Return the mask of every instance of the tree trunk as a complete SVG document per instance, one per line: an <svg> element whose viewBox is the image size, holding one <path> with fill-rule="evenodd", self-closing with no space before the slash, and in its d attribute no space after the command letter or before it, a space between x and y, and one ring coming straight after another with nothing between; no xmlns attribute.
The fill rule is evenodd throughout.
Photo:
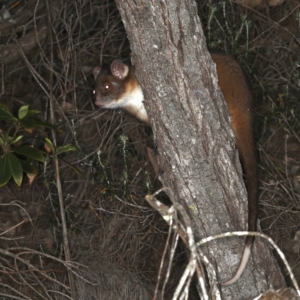
<svg viewBox="0 0 300 300"><path fill-rule="evenodd" d="M147 0L116 0L131 45L133 65L136 69L136 73L145 95L145 105L149 114L159 153L160 168L164 171L161 180L164 186L170 188L174 193L176 202L184 206L192 222L192 228L196 239L229 231L247 229L247 201L238 154L235 145L234 136L230 127L229 113L222 95L218 86L215 67L207 50L195 3L190 0L151 1ZM252 258L240 280L236 284L222 289L222 299L243 299L256 296L270 287L277 288L283 286L284 282L277 264L264 242L256 238ZM244 239L235 237L212 242L203 249L215 267L220 282L230 278L238 267L243 248Z"/></svg>

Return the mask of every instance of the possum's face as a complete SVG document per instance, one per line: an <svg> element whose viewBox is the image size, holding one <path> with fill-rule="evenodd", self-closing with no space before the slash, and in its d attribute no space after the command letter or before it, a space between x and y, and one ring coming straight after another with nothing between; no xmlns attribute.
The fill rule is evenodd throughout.
<svg viewBox="0 0 300 300"><path fill-rule="evenodd" d="M124 106L123 100L123 96L126 91L126 78L128 74L129 69L127 65L123 64L121 60L116 60L111 64L110 68L106 67L101 68L99 67L95 67L93 72L95 80L96 80L94 93L96 98L95 105L106 108L116 108Z"/></svg>
<svg viewBox="0 0 300 300"><path fill-rule="evenodd" d="M102 107L113 109L118 108L122 108L142 121L149 124L148 116L143 103L144 97L143 93L134 73L134 70L120 60L116 60L108 67L101 68L99 67L95 67L93 73L96 81L94 93L96 97L95 105Z"/></svg>

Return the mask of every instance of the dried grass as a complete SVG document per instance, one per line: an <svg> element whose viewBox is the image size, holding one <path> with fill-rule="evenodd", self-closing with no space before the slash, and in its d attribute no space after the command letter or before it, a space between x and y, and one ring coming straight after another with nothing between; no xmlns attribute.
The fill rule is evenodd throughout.
<svg viewBox="0 0 300 300"><path fill-rule="evenodd" d="M31 109L40 109L42 119L49 120L49 96L52 89L56 122L64 131L57 136L58 145L71 143L77 147L77 152L65 155L64 159L80 168L85 176L80 176L64 164L60 162L60 172L69 244L72 263L67 263L63 254L63 237L53 160L49 160L41 169L39 175L31 187L26 181L19 190L11 183L0 190L0 237L1 241L0 258L0 297L8 299L70 299L71 294L67 270L72 272L75 284L76 299L152 299L168 229L165 223L146 203L143 197L159 187L143 149L145 144L154 144L146 127L123 111L107 111L94 108L92 92L93 80L92 71L95 66L119 57L129 60L129 46L123 26L113 1L56 1L51 2L52 29L53 45L49 48L49 33L45 2L26 1L13 8L14 0L6 4L16 25L5 27L6 34L1 36L1 51L9 50L6 57L2 56L1 101L14 111L22 105L29 104ZM287 1L278 7L247 9L228 1L207 3L199 0L199 12L207 37L209 47L233 53L238 59L250 80L255 100L257 142L261 167L260 178L260 209L261 227L286 249L294 266L298 265L299 201L299 127L300 108L299 103L299 20L300 8L296 1ZM175 285L181 274L175 269L169 289ZM42 138L51 134L46 131L36 131L33 137ZM39 42L30 46L23 44L34 38L38 32ZM37 146L44 147L40 140L28 140ZM53 49L53 63L51 63L51 49ZM52 87L49 82L52 73L53 79Z"/></svg>

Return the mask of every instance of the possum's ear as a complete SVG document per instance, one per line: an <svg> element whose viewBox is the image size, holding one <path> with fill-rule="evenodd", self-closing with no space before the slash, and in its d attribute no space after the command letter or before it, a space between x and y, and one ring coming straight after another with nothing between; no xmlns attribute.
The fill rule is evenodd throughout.
<svg viewBox="0 0 300 300"><path fill-rule="evenodd" d="M95 80L96 80L101 70L101 68L97 66L97 67L94 68L93 73Z"/></svg>
<svg viewBox="0 0 300 300"><path fill-rule="evenodd" d="M125 64L119 59L112 61L110 68L111 72L113 75L114 76L121 80L125 78L128 75L129 67Z"/></svg>

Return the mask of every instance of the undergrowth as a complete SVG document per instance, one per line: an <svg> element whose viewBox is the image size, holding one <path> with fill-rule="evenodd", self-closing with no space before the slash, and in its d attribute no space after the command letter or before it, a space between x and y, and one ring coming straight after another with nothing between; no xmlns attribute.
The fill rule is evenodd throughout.
<svg viewBox="0 0 300 300"><path fill-rule="evenodd" d="M66 263L58 188L54 162L48 161L40 167L39 174L31 185L26 179L21 188L17 188L12 181L0 189L1 275L0 294L3 299L69 299L72 289L69 271L75 283L75 299L116 299L116 295L125 299L151 299L154 290L168 232L165 222L146 203L143 196L158 189L160 184L153 171L145 150L145 145L155 148L149 128L122 111L109 111L95 107L93 96L93 67L120 58L129 61L130 55L129 44L118 12L113 1L82 1L72 2L55 0L52 4L52 42L49 36L41 33L37 44L31 49L24 48L17 56L8 53L1 66L1 103L14 113L24 104L42 112L44 122L54 118L55 124L63 131L56 136L59 145L72 144L77 148L77 152L65 154L65 159L82 171L84 177L63 164L59 165L61 189L65 211L71 261ZM300 167L300 139L299 73L300 57L299 45L300 9L297 1L287 1L276 7L246 8L228 1L198 1L199 13L209 48L232 53L240 63L249 80L254 98L255 130L260 167L260 217L262 229L277 241L285 251L299 279L298 260ZM1 39L1 45L21 45L23 35L30 39L30 33L42 32L47 25L48 14L44 2L28 1L14 5L12 0L6 6L15 22L14 29L8 26L6 34ZM180 262L168 287L171 292L180 277ZM184 252L181 248L176 255L179 262L184 261ZM54 117L49 115L53 104ZM1 128L5 128L5 123L0 123Z"/></svg>

